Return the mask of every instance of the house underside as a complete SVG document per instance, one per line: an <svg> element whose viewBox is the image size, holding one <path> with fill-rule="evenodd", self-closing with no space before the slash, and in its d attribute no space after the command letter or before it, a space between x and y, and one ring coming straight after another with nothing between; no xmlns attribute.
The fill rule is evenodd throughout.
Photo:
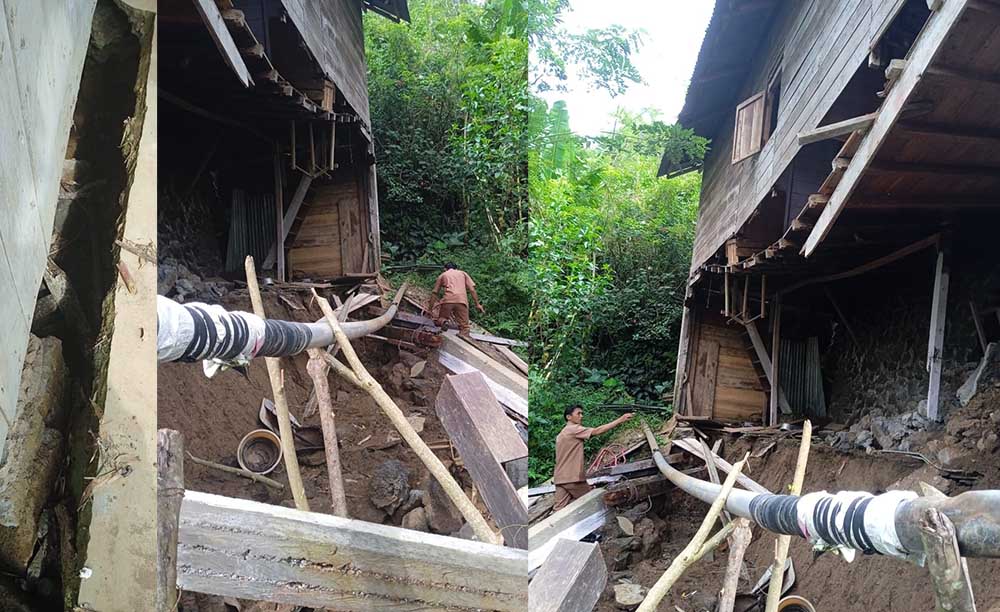
<svg viewBox="0 0 1000 612"><path fill-rule="evenodd" d="M869 408L886 408L897 385L911 390L901 404L925 398L924 416L939 421L954 398L954 381L999 337L1000 259L993 244L1000 228L1000 119L992 109L1000 96L1000 5L990 2L947 0L942 3L911 0L875 7L870 3L732 3L716 9L680 121L714 140L704 170L704 188L680 347L675 402L688 414L773 423L780 413L847 421ZM749 98L736 112L735 144L726 137L728 114L700 115L697 108L711 107L711 98L738 101L739 90L723 91L712 75L728 59L714 41L739 28L788 41L784 49L758 54L754 64L765 77L759 112L775 113L763 120L764 144L741 160L740 112L757 101ZM840 56L831 69L822 50L824 42ZM876 370L893 373L884 380L861 380ZM815 48L799 54L795 42L815 41ZM781 393L771 393L775 376ZM810 66L810 54L823 59Z"/></svg>
<svg viewBox="0 0 1000 612"><path fill-rule="evenodd" d="M361 4L344 0L320 5L292 0L239 0L220 2L161 2L160 21L164 32L160 68L163 78L159 162L161 181L159 208L164 244L161 255L185 261L215 262L197 271L200 276L236 278L242 275L244 257L253 255L258 269L276 280L333 281L373 276L379 268L379 231L374 159L368 107ZM183 249L191 243L211 252L209 257L187 257Z"/></svg>

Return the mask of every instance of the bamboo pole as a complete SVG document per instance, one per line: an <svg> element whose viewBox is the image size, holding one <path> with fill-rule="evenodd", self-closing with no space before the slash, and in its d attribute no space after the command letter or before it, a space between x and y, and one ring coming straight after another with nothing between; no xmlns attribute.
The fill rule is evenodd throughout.
<svg viewBox="0 0 1000 612"><path fill-rule="evenodd" d="M281 447L289 483L297 510L310 511L305 494L298 463L291 426L287 402L284 391L283 374L279 358L266 356L265 360L276 407ZM264 320L265 314L252 255L245 258L245 266L248 289L255 314Z"/></svg>
<svg viewBox="0 0 1000 612"><path fill-rule="evenodd" d="M330 396L329 384L327 376L329 368L324 359L322 349L308 349L309 358L306 369L313 382L315 395L318 403L321 422L328 475L330 485L331 505L334 514L343 517L348 517L336 429L335 416Z"/></svg>
<svg viewBox="0 0 1000 612"><path fill-rule="evenodd" d="M787 558L791 535L779 535L777 539L776 550L768 592L765 612L776 612L779 601L781 597L785 562ZM790 495L797 496L801 494L811 443L811 422L807 419L803 424L802 440L800 446L797 462L792 484L790 488Z"/></svg>
<svg viewBox="0 0 1000 612"><path fill-rule="evenodd" d="M497 538L480 512L475 507L444 465L419 436L407 420L401 410L364 367L342 329L328 301L320 297L314 290L314 295L331 328L344 356L350 365L350 369L329 355L320 353L334 371L353 384L371 395L385 415L389 418L401 436L414 451L470 525L479 540L488 543L497 543Z"/></svg>
<svg viewBox="0 0 1000 612"><path fill-rule="evenodd" d="M685 570L696 562L713 547L718 545L734 528L736 522L731 522L706 543L708 536L715 522L718 518L733 487L747 460L749 453L736 463L722 486L720 493L711 506L696 534L684 549L675 559L653 586L639 607L637 612L653 612L672 586ZM644 429L649 432L648 425L644 424ZM647 433L648 439L652 433Z"/></svg>
<svg viewBox="0 0 1000 612"><path fill-rule="evenodd" d="M233 467L196 457L189 452L187 452L188 458L194 463L206 467L243 477L279 490L284 490L284 485L268 477L242 469Z"/></svg>
<svg viewBox="0 0 1000 612"><path fill-rule="evenodd" d="M728 561L718 612L733 612L736 593L746 551L752 539L752 533L749 520L744 518L735 519L736 526L730 537L730 549Z"/></svg>

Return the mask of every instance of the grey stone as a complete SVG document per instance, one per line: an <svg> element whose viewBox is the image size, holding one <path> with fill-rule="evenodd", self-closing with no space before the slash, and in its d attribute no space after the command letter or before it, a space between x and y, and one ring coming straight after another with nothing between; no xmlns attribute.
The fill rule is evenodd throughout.
<svg viewBox="0 0 1000 612"><path fill-rule="evenodd" d="M402 528L425 532L429 531L429 526L424 508L419 507L413 509L404 516L402 520Z"/></svg>
<svg viewBox="0 0 1000 612"><path fill-rule="evenodd" d="M984 385L1000 377L1000 344L995 342L989 344L978 366L958 390L957 396L962 406L966 406L976 394L980 386Z"/></svg>
<svg viewBox="0 0 1000 612"><path fill-rule="evenodd" d="M863 430L858 432L854 442L856 446L867 449L872 447L874 442L874 437L871 431Z"/></svg>
<svg viewBox="0 0 1000 612"><path fill-rule="evenodd" d="M922 399L918 404L916 411L918 414L926 420L928 417L928 404L926 399Z"/></svg>
<svg viewBox="0 0 1000 612"><path fill-rule="evenodd" d="M627 583L621 583L614 586L615 600L617 606L622 609L628 610L632 610L638 607L646 597L647 590L639 584Z"/></svg>
<svg viewBox="0 0 1000 612"><path fill-rule="evenodd" d="M408 468L398 460L389 460L381 463L375 468L372 478L369 483L369 496L373 504L391 514L403 503L408 499L410 490L408 482L409 472Z"/></svg>
<svg viewBox="0 0 1000 612"><path fill-rule="evenodd" d="M960 461L968 455L966 450L957 446L947 446L938 451L938 459L940 464L946 468L953 468L957 466Z"/></svg>
<svg viewBox="0 0 1000 612"><path fill-rule="evenodd" d="M39 517L54 483L62 457L63 435L51 426L61 423L65 409L66 375L60 340L53 338L41 339L31 335L23 368L17 407L17 414L8 435L0 464L0 567L19 573L25 572L35 544Z"/></svg>
<svg viewBox="0 0 1000 612"><path fill-rule="evenodd" d="M440 484L434 478L429 476L425 487L424 506L431 531L440 534L448 534L456 532L462 528L463 518L458 510L447 496Z"/></svg>

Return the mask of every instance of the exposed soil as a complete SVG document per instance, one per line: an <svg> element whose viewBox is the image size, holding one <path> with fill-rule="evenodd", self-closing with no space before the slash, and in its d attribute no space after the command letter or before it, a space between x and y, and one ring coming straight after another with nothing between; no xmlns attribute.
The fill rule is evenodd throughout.
<svg viewBox="0 0 1000 612"><path fill-rule="evenodd" d="M849 564L836 555L824 554L816 558L805 540L793 538L789 554L795 566L796 580L792 593L808 598L820 612L854 611L863 608L869 612L934 610L934 599L926 569L895 559L878 556L859 557ZM923 479L952 496L970 489L940 477L937 470L918 461L896 456L838 452L822 444L814 445L809 460L804 491L866 490L877 493L892 489L917 488ZM708 506L676 489L649 511L666 522L659 551L654 549L642 560L621 572L613 572L614 538L621 534L613 518L603 530L602 551L609 566L608 585L596 609L602 612L616 611L613 586L623 578L651 587L673 559L690 540L703 518ZM711 559L705 559L686 572L657 610L695 612L714 610L725 572L728 554L722 549ZM748 474L770 490L779 492L790 482L798 452L798 440L784 439L762 459L750 459ZM1000 604L1000 560L969 559L973 587L979 609L988 611ZM740 579L740 591L750 590L773 559L775 536L754 526L753 540L744 559L748 572ZM974 451L963 459L963 467L983 473L971 489L1000 488L1000 466L995 453ZM727 439L723 453L730 462L741 458L744 452L767 443L767 439ZM1000 408L1000 393L992 392L971 403L963 412L964 417L977 412L984 416Z"/></svg>

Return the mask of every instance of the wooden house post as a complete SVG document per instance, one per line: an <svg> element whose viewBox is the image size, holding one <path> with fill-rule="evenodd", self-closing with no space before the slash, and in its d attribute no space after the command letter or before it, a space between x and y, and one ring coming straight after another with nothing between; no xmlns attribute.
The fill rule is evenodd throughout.
<svg viewBox="0 0 1000 612"><path fill-rule="evenodd" d="M779 377L780 339L780 331L781 307L780 296L776 296L772 311L772 329L771 388L769 408L769 420L767 425L775 426L778 422L778 413L779 399L781 392Z"/></svg>
<svg viewBox="0 0 1000 612"><path fill-rule="evenodd" d="M927 419L934 421L940 421L940 382L943 357L943 351L947 306L947 300L950 272L950 255L949 242L945 236L939 247L935 271L927 361L926 367L929 374L929 383L927 401Z"/></svg>
<svg viewBox="0 0 1000 612"><path fill-rule="evenodd" d="M274 156L275 223L276 225L275 244L276 266L276 277L279 282L283 282L286 280L285 273L285 255L284 242L285 236L283 216L284 215L283 198L283 170L281 162L281 156L280 145L275 144Z"/></svg>

